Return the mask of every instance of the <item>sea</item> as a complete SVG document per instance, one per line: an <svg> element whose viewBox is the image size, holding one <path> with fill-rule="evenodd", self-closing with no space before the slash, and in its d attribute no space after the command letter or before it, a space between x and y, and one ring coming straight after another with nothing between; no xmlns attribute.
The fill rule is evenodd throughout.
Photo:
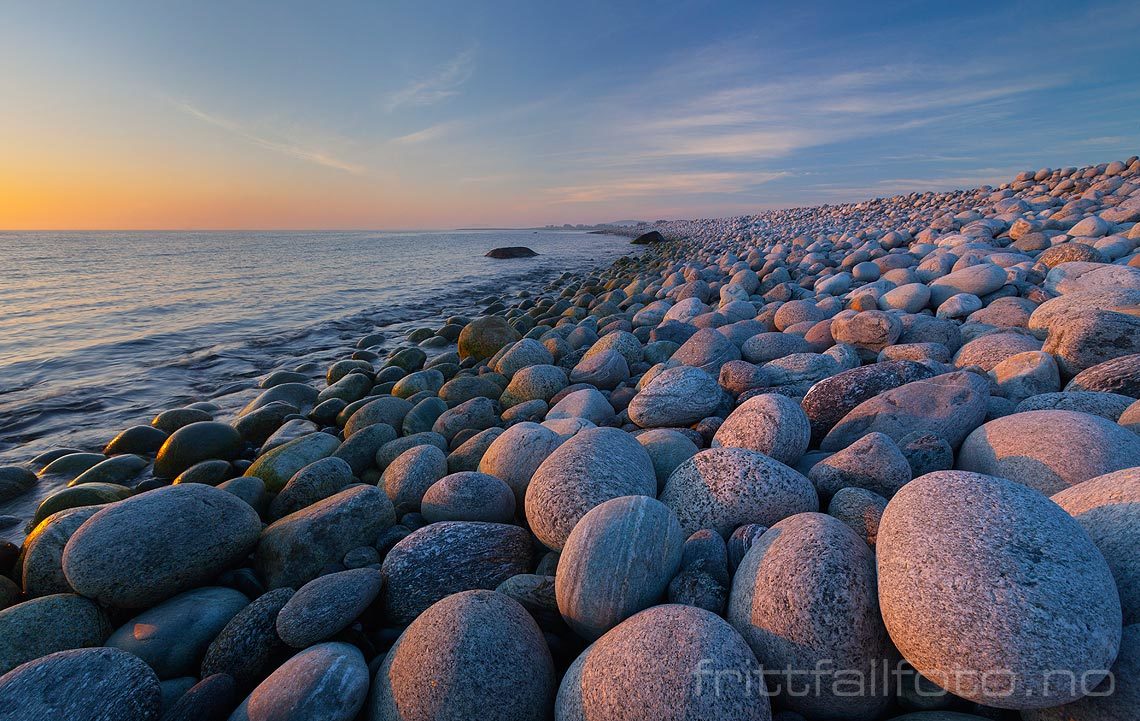
<svg viewBox="0 0 1140 721"><path fill-rule="evenodd" d="M377 330L389 330L390 348L410 328L439 325L446 316L476 314L492 296L538 290L561 274L600 268L638 249L625 238L576 230L481 230L426 232L192 232L0 232L0 465L24 463L42 451L63 447L96 450L127 426L149 423L157 412L197 401L215 401L230 413L255 394L258 379L277 369L301 369L319 379L330 361L349 355L359 337ZM38 500L54 489L44 487L0 507L0 513L28 517ZM534 258L500 260L483 257L488 250L502 246L527 246L540 254Z"/></svg>

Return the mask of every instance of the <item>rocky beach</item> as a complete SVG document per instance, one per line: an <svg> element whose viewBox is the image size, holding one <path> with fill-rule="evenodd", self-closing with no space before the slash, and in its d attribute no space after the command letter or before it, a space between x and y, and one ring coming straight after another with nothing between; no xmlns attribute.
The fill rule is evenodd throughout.
<svg viewBox="0 0 1140 721"><path fill-rule="evenodd" d="M613 229L638 243L636 251L588 272L536 273L533 286L469 300L476 312L367 328L320 367L275 365L246 396L212 394L176 407L154 407L151 423L104 429L105 444L31 452L0 469L0 515L21 507L26 539L0 544L0 721L414 721L433 719L525 721L1124 721L1140 716L1140 162L1135 156L1098 165L1024 171L1002 185ZM540 263L513 245L486 262Z"/></svg>

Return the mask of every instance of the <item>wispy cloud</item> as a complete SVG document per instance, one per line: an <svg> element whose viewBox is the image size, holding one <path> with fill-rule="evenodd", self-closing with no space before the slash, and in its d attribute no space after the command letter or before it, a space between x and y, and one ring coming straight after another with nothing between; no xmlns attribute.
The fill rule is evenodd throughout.
<svg viewBox="0 0 1140 721"><path fill-rule="evenodd" d="M220 128L257 146L270 151L326 167L357 175L363 174L366 170L364 166L339 159L321 151L306 147L285 139L273 139L253 132L233 121L215 114L204 111L186 101L176 100L170 102L178 110L209 125Z"/></svg>
<svg viewBox="0 0 1140 721"><path fill-rule="evenodd" d="M432 125L415 132L394 138L390 142L394 144L403 145L410 145L419 144L438 139L444 136L454 128L456 124L451 122L445 122Z"/></svg>
<svg viewBox="0 0 1140 721"><path fill-rule="evenodd" d="M589 203L612 200L664 195L672 196L738 193L786 176L786 172L757 173L753 172L693 172L689 173L674 173L643 177L627 177L603 180L586 185L563 186L550 188L546 191L558 203Z"/></svg>
<svg viewBox="0 0 1140 721"><path fill-rule="evenodd" d="M438 69L434 75L414 82L388 96L386 103L387 110L392 111L403 106L423 106L432 105L459 94L461 86L473 76L475 65L475 48L471 48L462 51Z"/></svg>

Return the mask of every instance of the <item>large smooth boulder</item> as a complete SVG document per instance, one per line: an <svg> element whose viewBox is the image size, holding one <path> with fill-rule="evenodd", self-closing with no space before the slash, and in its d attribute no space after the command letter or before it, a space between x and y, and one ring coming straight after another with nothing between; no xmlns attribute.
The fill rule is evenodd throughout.
<svg viewBox="0 0 1140 721"><path fill-rule="evenodd" d="M881 393L934 375L934 371L922 364L908 360L897 360L876 363L845 371L824 379L811 386L800 405L808 417L812 431L812 442L818 442L848 413L860 404Z"/></svg>
<svg viewBox="0 0 1140 721"><path fill-rule="evenodd" d="M262 478L268 490L275 492L283 488L296 473L306 466L318 460L332 455L340 445L340 440L331 434L318 432L308 434L290 441L259 456L243 475Z"/></svg>
<svg viewBox="0 0 1140 721"><path fill-rule="evenodd" d="M912 382L881 393L861 403L844 416L830 431L819 445L823 451L836 451L845 448L869 433L882 432L897 442L911 432L934 433L946 440L953 448L957 448L969 433L984 421L989 399L988 379L973 373L961 371Z"/></svg>
<svg viewBox="0 0 1140 721"><path fill-rule="evenodd" d="M522 335L501 316L489 315L479 318L467 324L462 330L458 339L458 351L461 359L472 358L479 360L493 357L501 348L522 339Z"/></svg>
<svg viewBox="0 0 1140 721"><path fill-rule="evenodd" d="M202 484L179 484L143 493L105 507L85 522L69 539L63 553L62 566L68 583L79 593L106 605L125 608L147 607L187 589L201 585L244 559L257 543L261 528L260 518L248 504L226 491Z"/></svg>
<svg viewBox="0 0 1140 721"><path fill-rule="evenodd" d="M1040 410L1012 414L988 422L975 430L967 437L958 454L957 469L1002 477L1016 481L1047 495L1051 495L1095 477L1126 468L1140 465L1140 436L1102 417L1068 410Z"/></svg>
<svg viewBox="0 0 1140 721"><path fill-rule="evenodd" d="M980 297L1000 289L1006 282L1007 274L1005 269L992 263L980 263L953 272L937 279L930 283L931 301L934 306L940 305L952 296L961 293L971 294Z"/></svg>
<svg viewBox="0 0 1140 721"><path fill-rule="evenodd" d="M493 589L508 578L531 570L532 547L530 535L521 527L497 523L444 521L424 526L396 543L385 558L381 571L385 579L379 601L387 619L395 623L408 623L434 603L451 594L474 589Z"/></svg>
<svg viewBox="0 0 1140 721"><path fill-rule="evenodd" d="M386 655L375 676L367 721L426 721L430 719L451 719L476 718L498 721L543 721L549 718L556 682L554 664L542 632L524 607L503 594L487 590L472 590L448 596L432 605L409 625Z"/></svg>
<svg viewBox="0 0 1140 721"><path fill-rule="evenodd" d="M67 542L77 529L100 510L102 506L85 506L63 510L53 514L37 525L24 541L21 553L21 585L26 595L31 598L52 594L74 592L63 573L62 558Z"/></svg>
<svg viewBox="0 0 1140 721"><path fill-rule="evenodd" d="M590 509L609 499L630 495L656 496L657 482L652 462L648 454L632 436L616 428L589 428L579 432L560 446L543 461L533 474L525 495L525 514L532 531L540 541L553 550L560 550L573 527Z"/></svg>
<svg viewBox="0 0 1140 721"><path fill-rule="evenodd" d="M732 411L714 435L711 446L744 448L765 454L784 464L790 465L795 464L808 448L811 437L810 421L796 400L780 394L771 393L753 396Z"/></svg>
<svg viewBox="0 0 1140 721"><path fill-rule="evenodd" d="M423 444L407 449L398 456L384 469L379 485L381 485L399 513L418 511L424 494L435 482L447 475L447 458L444 451L432 444Z"/></svg>
<svg viewBox="0 0 1140 721"><path fill-rule="evenodd" d="M346 643L330 642L313 646L293 656L261 683L230 717L231 721L353 721L364 705L369 690L369 670L362 654L356 647Z"/></svg>
<svg viewBox="0 0 1140 721"><path fill-rule="evenodd" d="M351 487L333 496L278 520L263 531L255 553L255 565L267 588L298 587L318 576L329 563L338 563L349 550L375 543L381 532L396 523L394 509L386 494L377 487L360 485Z"/></svg>
<svg viewBox="0 0 1140 721"><path fill-rule="evenodd" d="M855 692L842 692L845 677L866 679L883 668L893 668L897 658L880 615L876 584L875 555L863 540L839 520L821 513L800 513L774 525L754 542L736 571L726 617L750 645L761 665L775 673L783 691L777 696L787 708L811 719L845 719L869 721L880 716L893 699L877 685L868 683ZM792 689L807 689L805 694Z"/></svg>
<svg viewBox="0 0 1140 721"><path fill-rule="evenodd" d="M1124 627L1118 656L1112 668L1112 677L1106 679L1086 696L1070 704L1051 708L1022 712L1022 721L1119 721L1135 719L1140 709L1140 623Z"/></svg>
<svg viewBox="0 0 1140 721"><path fill-rule="evenodd" d="M0 675L22 664L55 652L103 645L104 640L111 634L112 628L107 617L95 603L76 594L60 593L32 599L0 610Z"/></svg>
<svg viewBox="0 0 1140 721"><path fill-rule="evenodd" d="M373 568L363 567L323 575L307 583L294 593L279 611L275 623L277 633L284 642L295 648L305 648L330 638L348 626L367 609L380 592L383 578L380 572Z"/></svg>
<svg viewBox="0 0 1140 721"><path fill-rule="evenodd" d="M1121 357L1140 353L1140 318L1128 313L1097 309L1078 309L1077 311L1052 324L1042 350L1053 354L1062 372L1070 377L1093 367Z"/></svg>
<svg viewBox="0 0 1140 721"><path fill-rule="evenodd" d="M555 706L555 721L770 721L772 716L767 695L754 685L764 683L763 672L752 651L735 629L716 614L692 606L670 604L656 606L634 615L601 637L581 654L568 669L559 688Z"/></svg>
<svg viewBox="0 0 1140 721"><path fill-rule="evenodd" d="M764 454L741 448L714 448L701 451L679 465L666 482L659 499L676 514L686 537L701 529L713 529L726 538L739 526L747 524L771 525L793 514L819 510L819 500L811 481L796 471Z"/></svg>
<svg viewBox="0 0 1140 721"><path fill-rule="evenodd" d="M1123 618L1117 589L1107 562L1079 523L1041 493L1007 479L960 471L941 471L916 478L894 496L883 515L876 544L881 612L892 639L905 659L925 677L954 694L985 705L1018 710L1056 706L1076 699L1082 694L1063 681L1069 673L1095 686L1105 675L1117 655Z"/></svg>
<svg viewBox="0 0 1140 721"><path fill-rule="evenodd" d="M149 666L131 654L112 648L90 648L57 652L24 664L0 677L0 721L158 721L161 709L161 693L159 680Z"/></svg>
<svg viewBox="0 0 1140 721"><path fill-rule="evenodd" d="M658 500L644 496L627 496L607 501L589 511L572 530L559 557L556 579L556 596L559 610L567 623L579 636L592 641L630 616L658 602L664 595L670 581L680 567L684 539L680 525L672 511Z"/></svg>
<svg viewBox="0 0 1140 721"><path fill-rule="evenodd" d="M716 380L703 370L683 365L667 369L659 374L631 400L628 409L629 419L642 428L689 426L698 421L713 414L721 403L722 393Z"/></svg>
<svg viewBox="0 0 1140 721"><path fill-rule="evenodd" d="M172 478L198 462L211 459L233 460L241 450L242 438L238 431L231 425L212 421L203 421L189 424L178 429L166 439L158 451L154 466L154 474L159 477Z"/></svg>
<svg viewBox="0 0 1140 721"><path fill-rule="evenodd" d="M561 437L553 431L537 423L531 422L521 422L509 427L490 444L480 460L478 470L482 473L497 477L508 485L514 493L517 508L523 508L526 490L534 473L541 464L562 442Z"/></svg>
<svg viewBox="0 0 1140 721"><path fill-rule="evenodd" d="M195 674L201 660L212 641L238 613L248 605L249 599L239 591L223 587L202 587L180 594L136 616L120 627L108 638L105 645L127 651L146 661L160 678L166 680Z"/></svg>
<svg viewBox="0 0 1140 721"><path fill-rule="evenodd" d="M1129 468L1100 476L1072 486L1053 495L1051 499L1077 520L1098 547L1112 571L1120 595L1125 625L1140 623L1140 553L1136 553L1140 545L1140 468Z"/></svg>

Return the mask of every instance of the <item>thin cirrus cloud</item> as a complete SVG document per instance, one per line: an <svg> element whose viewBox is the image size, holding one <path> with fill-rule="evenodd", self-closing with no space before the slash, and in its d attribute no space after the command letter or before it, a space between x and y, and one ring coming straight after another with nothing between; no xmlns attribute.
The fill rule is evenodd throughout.
<svg viewBox="0 0 1140 721"><path fill-rule="evenodd" d="M390 142L397 145L414 145L424 143L444 137L456 126L456 123L450 122L444 122L432 125L418 131L394 138Z"/></svg>
<svg viewBox="0 0 1140 721"><path fill-rule="evenodd" d="M276 140L251 132L241 125L233 121L215 114L204 111L185 101L170 101L175 108L188 115L207 124L224 130L260 148L318 165L338 170L355 175L362 175L367 171L364 166L339 159L321 151L310 148L285 140Z"/></svg>
<svg viewBox="0 0 1140 721"><path fill-rule="evenodd" d="M459 53L441 67L434 75L414 82L389 95L385 104L386 109L390 112L405 106L418 107L432 105L460 94L460 89L474 74L475 48L469 48Z"/></svg>
<svg viewBox="0 0 1140 721"><path fill-rule="evenodd" d="M660 195L695 195L737 193L785 177L788 173L782 171L770 173L710 172L670 173L646 177L626 177L599 181L590 184L549 188L547 192L556 203L592 203L617 199L624 199Z"/></svg>

